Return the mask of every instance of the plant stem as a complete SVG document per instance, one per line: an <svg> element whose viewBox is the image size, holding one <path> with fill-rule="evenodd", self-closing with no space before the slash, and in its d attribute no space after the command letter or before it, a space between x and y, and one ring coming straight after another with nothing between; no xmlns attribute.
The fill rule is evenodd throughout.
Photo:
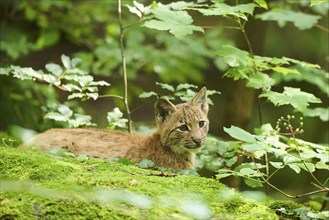
<svg viewBox="0 0 329 220"><path fill-rule="evenodd" d="M317 28L326 32L329 32L329 29L321 25L317 24L314 26L317 27Z"/></svg>
<svg viewBox="0 0 329 220"><path fill-rule="evenodd" d="M258 102L257 100L258 115L259 117L259 121L260 127L263 123L263 120L261 108L261 102L260 98L257 98ZM259 96L261 92L259 91L261 90L257 90L258 96Z"/></svg>
<svg viewBox="0 0 329 220"><path fill-rule="evenodd" d="M116 95L112 95L108 94L110 95L99 95L98 99L99 98L112 98L122 100L124 100L124 97Z"/></svg>
<svg viewBox="0 0 329 220"><path fill-rule="evenodd" d="M299 144L297 140L296 139L294 131L292 127L293 126L289 126L291 134L296 146L296 149L302 162L307 170L311 176L319 186L323 187L322 188L327 190L328 192L329 190L329 188L325 187L313 174L309 169L305 161L302 156L299 148L298 145ZM290 122L289 118L288 121L289 125L291 125Z"/></svg>
<svg viewBox="0 0 329 220"><path fill-rule="evenodd" d="M124 92L123 101L125 106L128 122L128 131L131 133L132 126L131 115L128 103L128 87L127 76L126 63L124 49L124 29L122 21L122 15L121 4L121 0L118 0L118 10L119 18L120 36L120 44L121 58L123 71L124 87Z"/></svg>
<svg viewBox="0 0 329 220"><path fill-rule="evenodd" d="M148 20L152 20L149 18L147 19L143 19L137 22L123 27L123 30L125 30L133 27L143 23Z"/></svg>
<svg viewBox="0 0 329 220"><path fill-rule="evenodd" d="M272 184L265 178L263 174L259 169L256 162L255 163L254 157L251 157L252 160L257 170L257 171L261 176L261 177L266 184L279 192L285 196L289 198L291 198L295 199L311 195L324 192L329 192L329 189L326 189L326 188L310 192L298 195L291 195L286 193Z"/></svg>
<svg viewBox="0 0 329 220"><path fill-rule="evenodd" d="M246 32L243 25L239 22L240 26L242 32L248 47L250 53L253 59L254 53L254 52L251 45L250 41Z"/></svg>
<svg viewBox="0 0 329 220"><path fill-rule="evenodd" d="M244 37L248 47L250 54L251 57L253 61L252 64L252 68L253 74L256 74L257 72L256 65L253 58L254 58L254 53L251 43L245 29L246 20L243 24L239 18L238 19L238 23L241 31ZM262 114L261 103L259 98L257 97L257 103L259 120L260 126L263 124ZM266 175L269 176L269 161L267 153L266 152L264 156L266 171ZM269 192L269 188L268 185L267 186L266 184L265 191L268 196ZM258 95L259 97L259 89L258 91ZM237 2L238 4L238 1Z"/></svg>

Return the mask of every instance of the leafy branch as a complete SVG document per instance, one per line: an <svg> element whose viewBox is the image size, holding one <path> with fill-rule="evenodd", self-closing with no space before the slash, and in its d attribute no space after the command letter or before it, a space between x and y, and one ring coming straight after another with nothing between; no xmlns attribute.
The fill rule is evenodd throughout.
<svg viewBox="0 0 329 220"><path fill-rule="evenodd" d="M303 134L303 124L301 121L298 128L293 128L292 121L296 117L288 115L286 118L282 117L278 120L275 130L269 125L263 125L257 135L253 135L246 131L237 127L225 128L224 130L232 137L240 141L240 151L253 161L250 163L245 163L239 166L232 171L228 170L229 171L222 170L217 177L219 178L223 178L230 175L234 175L243 177L248 185L252 187L260 187L264 183L286 196L290 198L298 198L324 192L329 192L329 188L317 178L316 178L313 173L316 169L329 169L328 164L327 166L329 152L326 147L302 141L296 138L296 134ZM302 169L309 173L313 180L312 184L320 190L318 190L295 196L286 193L272 184L269 180L280 170L287 166L297 173ZM268 163L277 169L270 174L268 173L266 161L264 165L256 162L256 159L260 160L261 157L266 154L274 156ZM281 127L283 127L290 132L281 133ZM274 157L278 160L282 160L282 162L273 162ZM291 138L285 138L282 134L291 136ZM264 173L260 170L266 167L266 172ZM294 155L293 151L297 152L298 156ZM317 163L316 161L320 159Z"/></svg>
<svg viewBox="0 0 329 220"><path fill-rule="evenodd" d="M287 193L275 186L271 183L265 178L263 173L262 173L258 167L256 162L255 161L254 157L251 157L251 158L253 162L255 167L256 167L257 171L262 179L267 185L271 187L285 196L289 198L295 199L308 196L319 193L328 192L329 192L329 190L325 188L323 188L319 190L314 191L302 194L296 195L291 195Z"/></svg>
<svg viewBox="0 0 329 220"><path fill-rule="evenodd" d="M110 84L104 81L95 81L91 75L76 66L82 61L77 58L70 59L68 56L62 54L61 59L63 66L62 68L59 64L50 63L45 66L47 72L40 70L35 70L29 67L12 66L5 68L0 68L0 75L10 75L21 80L31 80L49 84L56 87L61 90L71 93L68 97L69 100L75 98L79 98L83 100L87 100L91 98L95 100L99 97L98 90L99 92L98 86L110 86Z"/></svg>

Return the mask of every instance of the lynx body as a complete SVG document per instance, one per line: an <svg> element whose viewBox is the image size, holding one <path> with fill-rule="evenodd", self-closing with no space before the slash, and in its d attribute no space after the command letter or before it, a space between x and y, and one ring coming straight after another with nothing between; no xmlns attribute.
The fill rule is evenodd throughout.
<svg viewBox="0 0 329 220"><path fill-rule="evenodd" d="M21 146L24 148L32 147L46 152L57 148L62 148L77 155L82 154L98 158L111 158L116 157L129 159L133 161L138 162L146 158L151 160L158 165L168 168L183 169L190 169L194 168L194 154L200 150L208 132L209 122L207 117L208 109L206 90L204 86L200 91L190 102L174 105L168 100L161 98L158 99L155 105L155 115L157 126L157 131L151 135L143 135L89 128L65 129L52 129L37 135L29 142Z"/></svg>

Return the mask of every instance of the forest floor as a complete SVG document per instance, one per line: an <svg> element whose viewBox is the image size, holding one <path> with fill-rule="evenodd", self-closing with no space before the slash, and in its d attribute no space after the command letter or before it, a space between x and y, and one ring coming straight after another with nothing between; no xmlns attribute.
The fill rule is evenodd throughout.
<svg viewBox="0 0 329 220"><path fill-rule="evenodd" d="M0 203L0 219L152 219L264 219L279 219L283 217L276 214L278 209L283 208L288 212L302 206L295 203L289 202L275 201L263 203L244 198L236 191L225 186L214 179L206 178L190 175L167 175L155 170L142 169L132 165L128 165L108 160L69 156L63 157L40 153L30 150L22 150L10 147L0 146L0 176L1 182Z"/></svg>

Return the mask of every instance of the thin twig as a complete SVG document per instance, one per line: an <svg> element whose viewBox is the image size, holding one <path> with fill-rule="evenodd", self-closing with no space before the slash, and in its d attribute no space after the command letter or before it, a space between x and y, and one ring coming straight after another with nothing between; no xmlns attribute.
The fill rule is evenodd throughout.
<svg viewBox="0 0 329 220"><path fill-rule="evenodd" d="M149 19L143 19L137 22L123 27L123 30L125 30L138 25L143 23L148 20L151 20L151 18L147 18Z"/></svg>
<svg viewBox="0 0 329 220"><path fill-rule="evenodd" d="M132 114L139 109L148 104L152 102L152 101L153 100L149 101L138 106L130 111L131 115Z"/></svg>
<svg viewBox="0 0 329 220"><path fill-rule="evenodd" d="M240 30L240 27L232 26L198 26L205 29L214 29L218 28L227 29L233 29Z"/></svg>
<svg viewBox="0 0 329 220"><path fill-rule="evenodd" d="M127 115L128 123L128 130L131 134L132 126L131 115L128 103L128 85L127 78L126 61L124 51L124 29L122 21L122 15L121 4L121 0L118 0L118 8L119 18L120 36L120 44L121 58L123 71L124 87L124 95L123 100L125 107Z"/></svg>
<svg viewBox="0 0 329 220"><path fill-rule="evenodd" d="M321 25L317 24L314 26L317 27L317 28L326 32L329 32L329 29Z"/></svg>
<svg viewBox="0 0 329 220"><path fill-rule="evenodd" d="M122 100L124 100L124 97L116 95L112 95L108 94L110 95L101 95L97 97L100 98L112 98Z"/></svg>

